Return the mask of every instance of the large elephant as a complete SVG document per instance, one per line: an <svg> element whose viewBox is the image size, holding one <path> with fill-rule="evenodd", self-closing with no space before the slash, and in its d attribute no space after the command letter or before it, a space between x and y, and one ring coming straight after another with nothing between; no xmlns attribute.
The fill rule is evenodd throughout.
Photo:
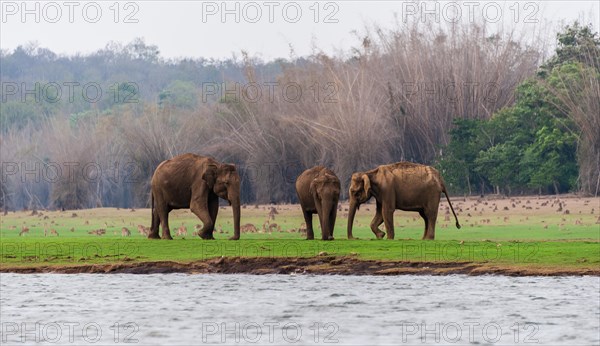
<svg viewBox="0 0 600 346"><path fill-rule="evenodd" d="M322 232L322 240L333 240L333 233L336 219L340 190L340 181L333 171L321 166L316 166L305 171L296 179L296 189L306 224L307 230L307 239L314 239L314 233L312 223L313 214L318 214Z"/></svg>
<svg viewBox="0 0 600 346"><path fill-rule="evenodd" d="M386 234L379 230L379 225L384 222L388 239L394 239L394 229L393 214L396 209L408 211L417 211L424 220L425 228L423 239L433 240L435 236L435 225L437 217L441 192L445 194L456 221L456 227L460 229L460 225L449 198L443 179L437 170L433 167L407 162L399 162L394 164L382 165L370 171L354 173L351 179L349 191L349 201L348 238L353 239L352 230L355 214L360 205L366 202L373 196L376 200L376 213L370 225L371 229L379 240Z"/></svg>
<svg viewBox="0 0 600 346"><path fill-rule="evenodd" d="M152 200L152 220L151 231L148 238L159 239L159 222L162 227L162 239L172 239L168 224L168 213L174 209L190 208L193 213L199 217L203 224L202 228L198 233L202 239L214 239L213 232L219 208L219 197L228 201L232 207L234 220L234 235L229 239L236 240L240 238L240 177L234 165L220 163L211 157L205 157L188 153L173 158L163 162L157 167L151 180Z"/></svg>

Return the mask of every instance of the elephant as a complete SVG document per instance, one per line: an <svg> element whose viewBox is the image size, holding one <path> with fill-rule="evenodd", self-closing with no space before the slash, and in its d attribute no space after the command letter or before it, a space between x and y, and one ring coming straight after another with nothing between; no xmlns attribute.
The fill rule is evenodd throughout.
<svg viewBox="0 0 600 346"><path fill-rule="evenodd" d="M378 239L382 239L385 234L378 228L384 222L387 235L387 239L394 239L394 231L393 214L396 209L419 212L425 223L425 229L422 239L433 240L435 236L435 227L441 194L444 193L456 220L456 227L460 229L460 225L449 198L443 179L438 171L434 167L408 162L399 162L394 164L382 165L369 171L354 173L351 178L349 192L348 238L353 239L352 230L355 214L360 205L368 201L371 197L375 197L376 203L376 213L370 225L371 229Z"/></svg>
<svg viewBox="0 0 600 346"><path fill-rule="evenodd" d="M172 239L168 223L168 215L171 210L189 208L204 224L197 234L204 239L214 239L213 234L219 207L219 197L228 201L233 210L234 224L234 234L229 240L238 240L240 236L240 177L234 165L221 163L210 157L205 157L189 153L174 157L161 163L156 169L151 181L152 224L148 239L159 239L159 222L162 227L162 239Z"/></svg>
<svg viewBox="0 0 600 346"><path fill-rule="evenodd" d="M314 233L312 225L312 219L314 213L318 214L322 232L322 240L334 240L333 235L341 186L338 178L334 172L322 166L318 166L306 170L297 178L295 186L306 224L307 230L307 239L310 240L314 239Z"/></svg>

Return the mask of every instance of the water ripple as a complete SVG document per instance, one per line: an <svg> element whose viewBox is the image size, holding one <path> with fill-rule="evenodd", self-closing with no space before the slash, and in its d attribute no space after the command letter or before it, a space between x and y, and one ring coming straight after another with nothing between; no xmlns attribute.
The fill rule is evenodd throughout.
<svg viewBox="0 0 600 346"><path fill-rule="evenodd" d="M186 274L118 275L0 274L0 317L4 328L20 328L23 322L28 329L39 323L42 329L56 322L62 329L63 338L51 344L90 344L81 338L83 327L100 328L102 333L98 344L113 344L116 336L122 344L127 337L141 344L172 345L205 344L311 344L335 341L342 345L375 344L521 344L527 341L542 344L599 344L600 282L597 277L506 277L490 276L470 277L461 275L441 276L397 276L393 277L288 275L190 275ZM6 333L7 344L24 344L19 333ZM75 322L75 339L70 341L67 326ZM25 344L45 342L27 339ZM300 335L298 342L289 342L296 335Z"/></svg>

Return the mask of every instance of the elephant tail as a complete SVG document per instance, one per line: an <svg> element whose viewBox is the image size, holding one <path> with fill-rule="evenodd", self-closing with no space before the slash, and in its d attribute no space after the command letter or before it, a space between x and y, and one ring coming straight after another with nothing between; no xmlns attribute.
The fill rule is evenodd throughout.
<svg viewBox="0 0 600 346"><path fill-rule="evenodd" d="M456 226L459 230L461 227L461 225L460 225L456 214L451 203L450 198L449 200L449 195L446 188L444 183L442 181L441 188L442 186L442 191L445 195L456 221Z"/></svg>

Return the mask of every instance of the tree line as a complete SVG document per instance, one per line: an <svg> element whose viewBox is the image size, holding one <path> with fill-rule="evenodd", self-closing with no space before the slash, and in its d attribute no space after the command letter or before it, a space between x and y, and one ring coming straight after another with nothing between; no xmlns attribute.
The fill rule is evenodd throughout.
<svg viewBox="0 0 600 346"><path fill-rule="evenodd" d="M576 23L564 27L557 35L556 50L547 58L548 45L533 32L520 32L510 29L492 31L483 24L424 25L417 22L400 24L395 28L368 27L356 35L356 47L333 56L316 50L312 56L264 62L245 54L225 61L210 61L203 59L162 59L158 48L138 39L126 45L111 43L106 48L86 56L59 56L34 44L1 53L2 105L0 109L2 169L1 203L8 208L82 208L102 206L137 207L148 206L149 180L159 162L181 153L194 152L237 164L242 176L242 203L296 202L293 181L302 170L320 164L330 167L340 176L345 191L351 172L369 169L380 164L404 160L436 165L447 181L451 193L558 193L570 191L597 194L600 153L598 35L591 27Z"/></svg>
<svg viewBox="0 0 600 346"><path fill-rule="evenodd" d="M483 194L491 188L495 193L562 193L573 191L597 196L600 190L600 37L590 27L574 23L556 35L558 42L554 56L539 67L535 74L517 86L515 103L498 111L489 119L472 119L456 118L450 133L451 140L438 157L437 162L454 188L463 192Z"/></svg>

